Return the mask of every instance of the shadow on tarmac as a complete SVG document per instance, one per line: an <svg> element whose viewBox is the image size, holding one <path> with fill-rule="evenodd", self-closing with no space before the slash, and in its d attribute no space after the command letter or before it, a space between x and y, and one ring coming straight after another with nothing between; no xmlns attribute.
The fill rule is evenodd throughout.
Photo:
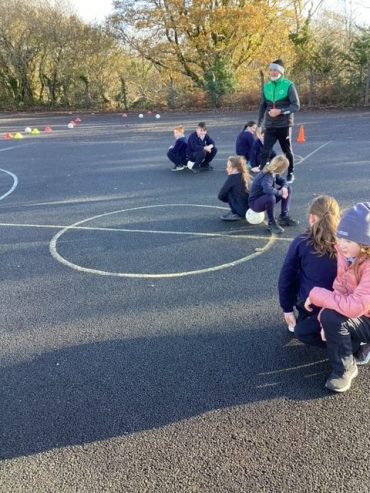
<svg viewBox="0 0 370 493"><path fill-rule="evenodd" d="M306 400L328 397L321 384L328 372L325 353L299 344L287 334L271 336L271 327L257 330L220 334L155 337L84 344L43 354L31 361L3 368L1 372L2 414L1 458L6 459L33 454L56 448L87 443L168 425L209 411L273 399ZM276 339L280 339L280 347L275 346ZM266 348L262 356L260 348Z"/></svg>

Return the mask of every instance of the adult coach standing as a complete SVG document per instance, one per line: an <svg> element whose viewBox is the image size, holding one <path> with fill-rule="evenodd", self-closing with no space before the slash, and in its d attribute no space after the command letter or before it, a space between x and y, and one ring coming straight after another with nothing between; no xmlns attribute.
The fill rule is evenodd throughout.
<svg viewBox="0 0 370 493"><path fill-rule="evenodd" d="M264 143L261 155L261 159L260 170L264 167L269 159L270 152L278 139L282 150L289 162L287 177L287 183L293 183L294 179L294 160L291 143L291 130L294 120L293 114L300 109L300 104L298 95L294 83L284 77L284 65L282 60L278 59L273 62L269 65L269 74L270 80L263 86L259 109L257 136L261 129L261 124L265 128Z"/></svg>

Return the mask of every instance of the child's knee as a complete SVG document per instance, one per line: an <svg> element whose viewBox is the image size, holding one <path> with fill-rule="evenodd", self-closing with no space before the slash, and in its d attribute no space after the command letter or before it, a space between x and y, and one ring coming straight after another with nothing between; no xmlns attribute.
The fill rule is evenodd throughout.
<svg viewBox="0 0 370 493"><path fill-rule="evenodd" d="M339 319L338 314L336 311L329 309L323 309L320 313L320 323L326 334L332 331L332 330L336 330L341 324L341 322Z"/></svg>
<svg viewBox="0 0 370 493"><path fill-rule="evenodd" d="M270 205L273 206L276 204L276 199L275 195L269 194L267 195L266 196L266 206Z"/></svg>

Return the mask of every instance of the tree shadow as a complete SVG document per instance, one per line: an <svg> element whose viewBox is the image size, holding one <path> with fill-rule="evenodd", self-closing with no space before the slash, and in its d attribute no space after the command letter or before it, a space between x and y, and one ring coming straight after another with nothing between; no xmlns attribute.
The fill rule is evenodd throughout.
<svg viewBox="0 0 370 493"><path fill-rule="evenodd" d="M3 368L1 372L1 384L3 409L1 415L3 425L1 451L1 458L5 459L37 453L61 447L92 442L160 427L213 410L279 398L303 400L322 398L326 393L317 374L327 374L328 368L324 352L306 348L278 331L271 338L271 328L257 331L195 335L181 335L90 343L44 353L31 360ZM274 342L277 337L280 342L278 348Z"/></svg>

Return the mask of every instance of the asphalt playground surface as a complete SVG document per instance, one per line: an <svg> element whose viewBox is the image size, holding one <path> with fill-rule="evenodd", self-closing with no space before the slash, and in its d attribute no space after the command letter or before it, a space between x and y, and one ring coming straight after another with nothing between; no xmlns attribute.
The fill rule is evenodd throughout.
<svg viewBox="0 0 370 493"><path fill-rule="evenodd" d="M222 222L218 217L228 209L216 197L224 181L227 156L234 154L234 140L245 122L256 117L255 113L162 114L162 118L95 114L51 115L0 114L0 133L23 131L22 140L0 140L0 251L1 257L0 396L0 489L1 493L28 492L111 492L138 493L155 492L230 493L370 492L370 413L370 368L362 367L349 392L336 396L323 387L330 368L324 351L303 346L287 333L278 303L276 286L279 270L291 239L306 228L307 205L316 194L333 194L344 208L370 198L370 112L298 113L293 134L295 142L300 124L304 125L306 143L293 145L297 161L291 214L301 226L287 229L280 239L272 238L264 226ZM172 173L165 154L172 141L172 127L184 123L188 135L200 120L205 120L218 148L213 171L195 175L188 171ZM67 129L68 122L77 115L83 121L73 129ZM38 137L24 134L26 126L42 131ZM53 133L42 132L46 125L52 126Z"/></svg>

